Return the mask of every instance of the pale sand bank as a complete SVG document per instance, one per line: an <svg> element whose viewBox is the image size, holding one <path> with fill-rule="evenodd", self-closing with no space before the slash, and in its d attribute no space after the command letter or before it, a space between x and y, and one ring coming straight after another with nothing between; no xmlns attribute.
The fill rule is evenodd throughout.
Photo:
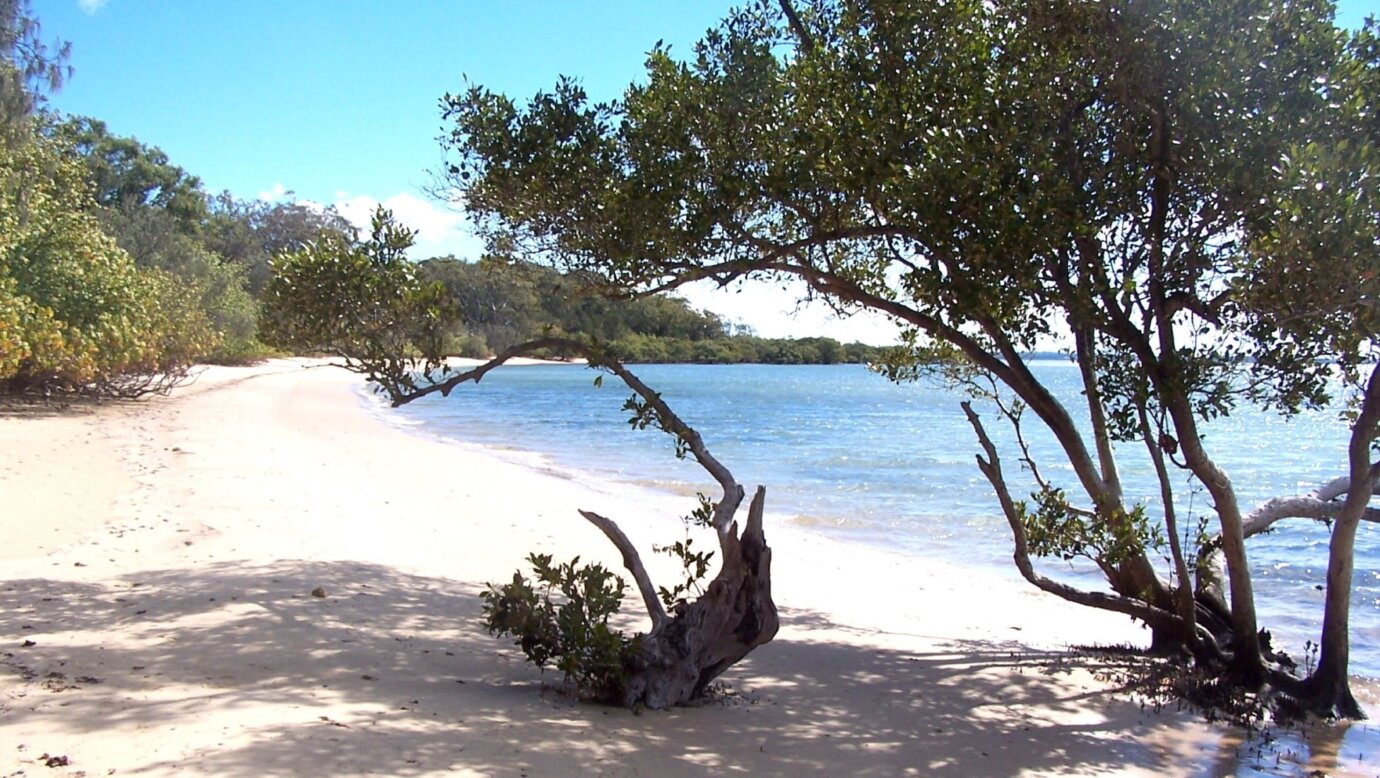
<svg viewBox="0 0 1380 778"><path fill-rule="evenodd" d="M559 478L474 450L407 434L361 402L354 375L282 360L249 369L214 368L174 396L77 415L0 417L0 775L345 775L782 775L1219 775L1238 769L1240 740L1179 713L1148 714L1094 677L1094 662L1061 652L1070 643L1141 639L1128 622L1061 603L1003 578L840 544L769 522L775 592L784 617L781 634L724 677L734 693L721 705L644 714L573 704L549 690L516 649L487 636L477 625L481 584L508 578L530 550L618 563L611 547L573 512L583 506L613 516L643 549L676 536L685 501ZM1353 729L1336 757L1338 731L1321 727L1280 759L1284 773L1378 774L1380 766ZM44 755L67 757L67 766L43 767Z"/></svg>

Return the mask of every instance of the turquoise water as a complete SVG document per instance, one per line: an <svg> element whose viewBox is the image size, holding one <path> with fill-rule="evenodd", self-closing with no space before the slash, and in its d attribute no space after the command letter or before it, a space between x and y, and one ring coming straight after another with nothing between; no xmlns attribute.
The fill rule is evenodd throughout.
<svg viewBox="0 0 1380 778"><path fill-rule="evenodd" d="M1014 577L1009 530L989 486L973 462L979 446L959 407L962 395L928 384L894 385L859 366L645 365L633 368L686 421L700 431L711 451L746 485L766 484L771 515L845 541L878 545L923 559L937 558L996 569ZM621 407L629 392L611 375L596 389L593 371L572 365L504 367L442 399L425 399L395 411L431 434L475 444L533 452L568 474L621 481L678 493L713 492L711 482L694 463L675 460L669 435L630 429ZM1306 492L1344 471L1346 430L1332 410L1287 419L1251 410L1214 423L1205 431L1207 448L1233 479L1244 507L1274 496ZM1262 625L1273 633L1275 645L1301 659L1306 641L1317 641L1326 565L1327 528L1313 521L1293 520L1249 541ZM1358 535L1352 622L1352 670L1357 675L1380 679L1380 526L1365 524ZM1119 452L1128 499L1157 504L1159 494L1141 447L1127 445ZM1010 435L993 413L979 406L988 430L1003 448L1003 464L1015 495L1027 494ZM1045 478L1073 486L1071 468L1061 464L1052 440L1032 428L1027 434ZM1076 370L1064 362L1037 362L1036 371L1074 411L1078 394ZM1179 483L1176 497L1183 527L1209 509L1209 499L1185 479ZM1098 580L1085 571L1048 559L1039 568L1093 587Z"/></svg>

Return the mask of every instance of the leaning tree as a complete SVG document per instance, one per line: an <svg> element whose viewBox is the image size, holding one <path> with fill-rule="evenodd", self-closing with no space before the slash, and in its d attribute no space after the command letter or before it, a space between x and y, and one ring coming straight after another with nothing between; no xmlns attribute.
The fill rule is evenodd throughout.
<svg viewBox="0 0 1380 778"><path fill-rule="evenodd" d="M701 495L699 506L685 518L687 533L694 525L712 532L718 548L718 572L703 586L714 552L693 551L690 537L665 547L683 565L684 579L670 588L655 586L636 547L613 520L589 510L578 512L612 541L635 584L652 625L646 633L625 637L606 624L620 602L624 584L598 565L553 565L550 555L531 555L536 584L517 574L510 585L491 585L485 596L486 624L493 633L513 636L532 662L560 668L582 696L629 707L661 708L684 704L703 694L715 678L777 633L778 618L770 587L770 551L763 532L764 487L756 488L740 529L738 518L746 493L728 468L713 456L697 431L684 422L659 395L596 343L565 337L544 337L516 345L480 365L462 371L444 360L443 339L455 317L452 301L442 284L422 282L417 267L405 257L415 235L396 224L384 208L375 213L370 237L360 242L329 232L297 251L277 256L264 296L268 332L282 345L325 352L342 360L343 366L364 376L397 407L431 395L447 396L462 383L474 382L515 357L538 355L582 356L590 367L620 379L633 393L624 405L635 428L655 427L674 437L676 456L695 460L722 490L716 501Z"/></svg>
<svg viewBox="0 0 1380 778"><path fill-rule="evenodd" d="M611 102L594 103L571 78L521 104L477 85L443 99L448 159L443 176L498 255L542 260L597 276L611 294L642 295L705 280L725 286L745 278L794 278L843 312L870 308L897 320L905 344L884 367L898 379L937 371L991 399L999 417L1015 426L1022 485L1015 485L977 411L967 409L981 449L977 464L992 484L1014 535L1017 567L1033 584L1079 603L1125 613L1150 625L1156 649L1190 655L1211 672L1250 689L1272 678L1322 710L1358 716L1341 668L1340 682L1299 688L1259 637L1246 539L1264 518L1369 516L1368 417L1363 411L1348 482L1253 513L1203 440L1203 425L1245 403L1269 403L1288 412L1321 404L1335 385L1317 363L1347 344L1310 342L1249 291L1289 269L1260 259L1291 191L1283 161L1309 143L1338 110L1332 85L1357 52L1345 48L1327 1L1177 0L1082 2L990 0L920 3L907 0L762 0L732 14L681 62L660 46L647 59L647 78ZM1082 380L1078 407L1062 403L1030 368L1027 353L1052 341L1065 343ZM1031 556L1087 556L1102 571L1110 591L1082 590L1041 575ZM1139 450L1155 472L1160 499L1139 504L1126 495L1121 470ZM1182 472L1211 497L1214 531L1198 532L1178 506ZM1067 467L1044 467L1021 442L1031 421L1053 435ZM1333 254L1340 278L1360 278L1356 255ZM1349 574L1352 545L1338 533L1333 560Z"/></svg>

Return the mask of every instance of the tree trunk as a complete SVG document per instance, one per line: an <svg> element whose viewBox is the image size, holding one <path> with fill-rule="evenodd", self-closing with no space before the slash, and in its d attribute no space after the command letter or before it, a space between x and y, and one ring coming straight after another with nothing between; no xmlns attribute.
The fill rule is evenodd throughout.
<svg viewBox="0 0 1380 778"><path fill-rule="evenodd" d="M1330 541L1326 596L1319 665L1313 674L1304 681L1300 696L1305 706L1316 713L1354 719L1365 718L1349 687L1348 671L1349 655L1349 613L1352 585L1354 539L1360 519L1349 516L1335 523Z"/></svg>
<svg viewBox="0 0 1380 778"><path fill-rule="evenodd" d="M1301 701L1316 712L1350 718L1365 718L1351 692L1348 677L1349 647L1349 617L1354 561L1354 543L1357 529L1380 477L1380 465L1371 461L1372 445L1380 431L1380 368L1372 369L1357 417L1353 425L1348 447L1349 481L1343 509L1334 524L1329 545L1329 564L1319 667L1303 684Z"/></svg>
<svg viewBox="0 0 1380 778"><path fill-rule="evenodd" d="M1220 543L1226 569L1232 626L1230 637L1232 671L1243 686L1249 688L1258 687L1265 679L1265 663L1258 632L1252 581L1245 542L1244 524L1236 494L1229 478L1207 454L1203 448L1191 407L1183 396L1177 395L1165 399L1165 405L1173 422L1186 463L1211 496L1221 526Z"/></svg>
<svg viewBox="0 0 1380 778"><path fill-rule="evenodd" d="M771 551L765 542L761 523L765 490L759 487L752 501L746 526L739 537L731 534L721 546L724 556L720 571L700 598L676 608L673 616L645 636L628 667L629 677L623 702L626 707L641 705L655 709L684 704L700 695L715 678L755 648L771 640L779 628L777 611L771 595L770 576Z"/></svg>

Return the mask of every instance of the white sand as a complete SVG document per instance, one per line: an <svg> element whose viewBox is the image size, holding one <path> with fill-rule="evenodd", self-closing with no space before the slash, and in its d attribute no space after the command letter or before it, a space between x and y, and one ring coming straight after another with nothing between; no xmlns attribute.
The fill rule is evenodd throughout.
<svg viewBox="0 0 1380 778"><path fill-rule="evenodd" d="M723 677L733 692L722 704L642 714L571 703L511 647L478 627L482 583L508 579L530 550L618 563L611 546L574 512L581 506L616 518L641 549L676 536L684 502L608 484L581 484L474 449L408 435L359 398L357 378L341 370L278 360L256 368L214 368L173 396L81 413L0 414L0 775L631 775L1217 775L1236 769L1240 740L1181 713L1151 714L1095 678L1096 662L1064 653L1067 644L1142 639L1127 621L1061 603L1006 578L840 544L768 521L782 632ZM1380 773L1354 727L1337 754L1342 728L1310 730L1310 741L1281 756L1285 774L1319 768L1331 775Z"/></svg>

